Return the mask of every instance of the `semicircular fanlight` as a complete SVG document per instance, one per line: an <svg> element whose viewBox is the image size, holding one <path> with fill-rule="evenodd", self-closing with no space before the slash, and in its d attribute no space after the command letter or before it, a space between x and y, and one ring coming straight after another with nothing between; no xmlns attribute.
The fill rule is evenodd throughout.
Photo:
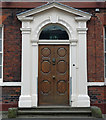
<svg viewBox="0 0 106 120"><path fill-rule="evenodd" d="M69 38L69 37L65 29L62 27L58 25L53 24L51 25L46 26L43 30L42 30L40 35L39 38L41 40L47 39L48 40L68 40Z"/></svg>

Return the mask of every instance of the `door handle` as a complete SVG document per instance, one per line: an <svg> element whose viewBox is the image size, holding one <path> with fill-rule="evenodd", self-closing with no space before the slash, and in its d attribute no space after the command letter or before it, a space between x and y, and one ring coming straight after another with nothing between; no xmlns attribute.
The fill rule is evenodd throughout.
<svg viewBox="0 0 106 120"><path fill-rule="evenodd" d="M55 76L52 76L53 79L55 79Z"/></svg>
<svg viewBox="0 0 106 120"><path fill-rule="evenodd" d="M55 58L52 59L52 60L54 66L56 61Z"/></svg>

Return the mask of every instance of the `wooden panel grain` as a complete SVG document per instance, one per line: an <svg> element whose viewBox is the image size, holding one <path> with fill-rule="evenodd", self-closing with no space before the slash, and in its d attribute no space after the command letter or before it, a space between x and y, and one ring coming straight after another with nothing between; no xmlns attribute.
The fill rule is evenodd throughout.
<svg viewBox="0 0 106 120"><path fill-rule="evenodd" d="M65 106L69 105L69 46L67 45L39 45L39 70L38 76L39 100L39 105L48 105Z"/></svg>

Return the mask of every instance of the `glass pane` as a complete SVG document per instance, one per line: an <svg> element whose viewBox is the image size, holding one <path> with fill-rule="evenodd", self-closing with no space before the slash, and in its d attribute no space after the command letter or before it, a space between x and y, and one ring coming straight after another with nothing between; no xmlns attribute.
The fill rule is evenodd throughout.
<svg viewBox="0 0 106 120"><path fill-rule="evenodd" d="M2 27L0 27L0 40L2 37Z"/></svg>
<svg viewBox="0 0 106 120"><path fill-rule="evenodd" d="M105 39L106 37L106 25L105 27Z"/></svg>
<svg viewBox="0 0 106 120"><path fill-rule="evenodd" d="M0 78L2 78L2 66L0 66Z"/></svg>
<svg viewBox="0 0 106 120"><path fill-rule="evenodd" d="M2 41L0 39L0 51L2 51Z"/></svg>
<svg viewBox="0 0 106 120"><path fill-rule="evenodd" d="M2 65L2 54L0 54L0 65Z"/></svg>
<svg viewBox="0 0 106 120"><path fill-rule="evenodd" d="M67 32L66 33L65 29L58 25L52 25L54 24L50 25L49 25L43 29L40 35L39 39L43 39L56 40L68 40L69 38Z"/></svg>

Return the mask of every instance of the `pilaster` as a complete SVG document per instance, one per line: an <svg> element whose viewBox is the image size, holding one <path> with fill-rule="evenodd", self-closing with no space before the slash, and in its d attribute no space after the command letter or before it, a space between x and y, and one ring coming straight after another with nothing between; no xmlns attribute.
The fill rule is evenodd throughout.
<svg viewBox="0 0 106 120"><path fill-rule="evenodd" d="M31 90L31 81L30 83L31 79L31 49L30 38L31 30L30 25L30 21L24 20L26 21L23 21L21 30L22 32L22 72L21 77L22 75L21 81L22 79L21 95L19 99L19 107L31 107L32 105Z"/></svg>
<svg viewBox="0 0 106 120"><path fill-rule="evenodd" d="M70 42L70 78L72 76L70 89L71 88L73 89L69 90L72 92L70 98L71 98L70 101L71 99L70 103L72 107L76 107L76 106L77 98L76 100L77 96L77 93L76 95L77 91L77 85L76 87L77 82L76 84L77 80L76 76L77 74L77 68L76 70L77 66L77 39L71 39Z"/></svg>
<svg viewBox="0 0 106 120"><path fill-rule="evenodd" d="M32 82L31 80L32 88L32 105L33 107L37 107L38 105L38 45L37 40L33 39L32 41L31 39L32 49Z"/></svg>
<svg viewBox="0 0 106 120"><path fill-rule="evenodd" d="M86 32L87 34L86 30L87 32L86 23L87 19L83 18L82 19L80 18L77 19L78 23L78 29L77 27L78 38L78 67L77 82L77 107L89 107L90 105L90 99L87 92L88 92L87 87L87 45Z"/></svg>

